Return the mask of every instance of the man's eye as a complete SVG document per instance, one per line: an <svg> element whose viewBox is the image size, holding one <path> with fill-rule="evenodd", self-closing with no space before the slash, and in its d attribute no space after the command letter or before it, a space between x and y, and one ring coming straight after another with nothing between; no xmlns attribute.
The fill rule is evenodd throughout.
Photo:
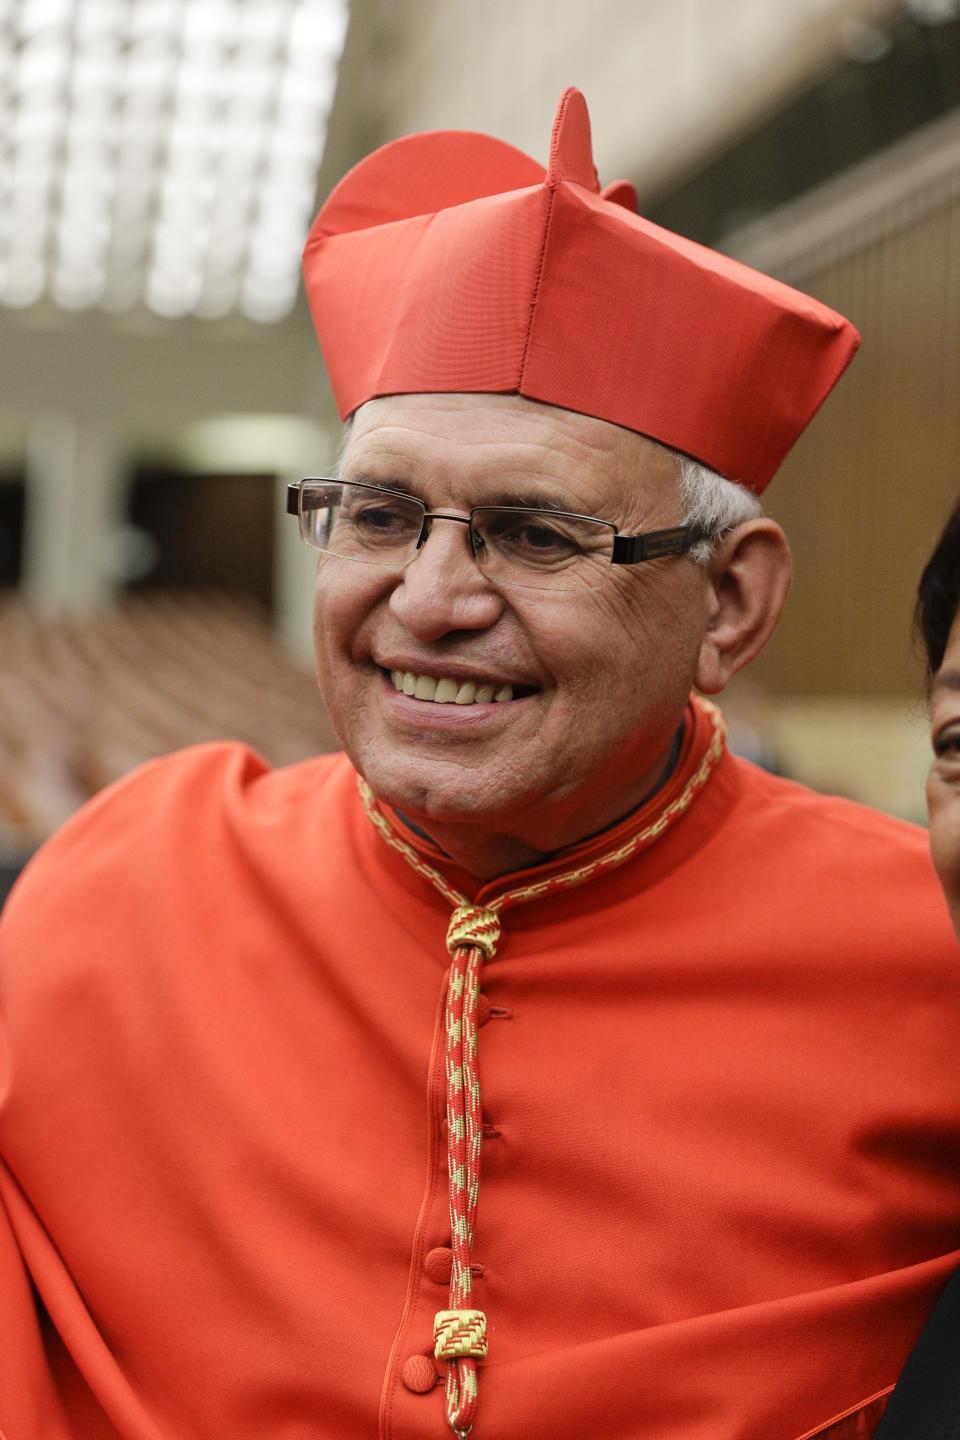
<svg viewBox="0 0 960 1440"><path fill-rule="evenodd" d="M529 525L523 528L519 538L520 542L534 549L547 549L558 545L574 547L569 537L564 536L545 526Z"/></svg>
<svg viewBox="0 0 960 1440"><path fill-rule="evenodd" d="M575 548L569 538L562 535L546 526L534 524L528 524L518 528L509 538L517 547L538 551L554 550L558 547Z"/></svg>
<svg viewBox="0 0 960 1440"><path fill-rule="evenodd" d="M383 538L408 536L414 527L414 522L410 513L399 508L380 505L366 507L349 515L349 519L362 533L371 537Z"/></svg>
<svg viewBox="0 0 960 1440"><path fill-rule="evenodd" d="M533 520L516 520L510 519L488 527L486 539L501 551L533 559L561 559L577 554L580 548L574 538L549 525Z"/></svg>

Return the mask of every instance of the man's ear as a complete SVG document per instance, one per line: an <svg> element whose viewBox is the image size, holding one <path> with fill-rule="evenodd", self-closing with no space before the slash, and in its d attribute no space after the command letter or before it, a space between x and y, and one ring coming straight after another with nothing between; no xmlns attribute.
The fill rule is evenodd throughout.
<svg viewBox="0 0 960 1440"><path fill-rule="evenodd" d="M737 671L754 659L774 632L786 599L791 579L791 559L787 540L780 526L770 519L760 518L742 523L720 539L705 569L707 580L707 625L699 652L695 684L705 694L718 694Z"/></svg>

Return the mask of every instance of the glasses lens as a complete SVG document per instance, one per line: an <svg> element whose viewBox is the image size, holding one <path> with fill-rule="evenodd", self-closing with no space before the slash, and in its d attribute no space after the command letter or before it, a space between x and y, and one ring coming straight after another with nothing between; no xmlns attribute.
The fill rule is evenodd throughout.
<svg viewBox="0 0 960 1440"><path fill-rule="evenodd" d="M423 523L424 509L417 501L375 486L351 482L319 481L304 484L301 490L300 525L303 540L325 553L360 562L402 568L415 554Z"/></svg>
<svg viewBox="0 0 960 1440"><path fill-rule="evenodd" d="M597 587L608 576L613 553L614 527L601 521L550 511L504 507L492 507L474 511L474 528L478 562L496 583L525 588L576 591Z"/></svg>

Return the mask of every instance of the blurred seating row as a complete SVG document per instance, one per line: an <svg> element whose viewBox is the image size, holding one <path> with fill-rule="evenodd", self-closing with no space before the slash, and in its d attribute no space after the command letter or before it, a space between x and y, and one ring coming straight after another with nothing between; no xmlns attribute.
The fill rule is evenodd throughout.
<svg viewBox="0 0 960 1440"><path fill-rule="evenodd" d="M338 746L319 699L313 676L293 663L275 644L266 615L248 601L214 593L144 591L96 620L52 620L37 616L12 594L0 600L0 858L26 855L95 792L139 763L187 744L227 738L244 741L279 766Z"/></svg>

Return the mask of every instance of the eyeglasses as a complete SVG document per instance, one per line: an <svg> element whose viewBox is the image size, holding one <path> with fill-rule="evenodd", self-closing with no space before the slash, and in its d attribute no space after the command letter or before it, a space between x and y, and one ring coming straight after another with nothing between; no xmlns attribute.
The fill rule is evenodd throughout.
<svg viewBox="0 0 960 1440"><path fill-rule="evenodd" d="M298 516L302 540L325 554L400 572L415 559L437 518L467 525L471 553L485 575L499 586L574 592L602 585L610 565L634 564L684 553L711 533L696 525L686 525L634 535L621 535L614 524L594 517L564 511L513 506L485 506L472 508L467 516L429 511L423 502L403 492L367 483L317 478L288 485L287 512Z"/></svg>

